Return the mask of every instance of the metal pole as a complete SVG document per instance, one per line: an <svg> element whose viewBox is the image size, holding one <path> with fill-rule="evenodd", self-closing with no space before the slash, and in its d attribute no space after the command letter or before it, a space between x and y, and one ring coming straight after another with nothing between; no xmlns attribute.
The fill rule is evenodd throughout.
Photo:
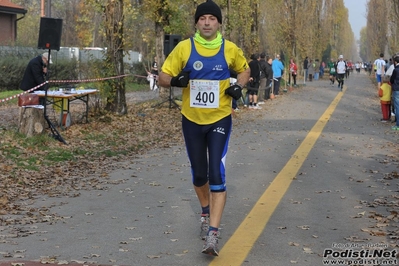
<svg viewBox="0 0 399 266"><path fill-rule="evenodd" d="M46 16L47 17L51 17L51 0L47 0Z"/></svg>

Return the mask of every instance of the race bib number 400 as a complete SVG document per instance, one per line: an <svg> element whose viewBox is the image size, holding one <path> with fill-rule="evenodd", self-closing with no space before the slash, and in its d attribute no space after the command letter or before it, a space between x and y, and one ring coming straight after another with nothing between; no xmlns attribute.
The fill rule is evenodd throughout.
<svg viewBox="0 0 399 266"><path fill-rule="evenodd" d="M219 108L219 81L209 80L190 80L190 107L203 108Z"/></svg>

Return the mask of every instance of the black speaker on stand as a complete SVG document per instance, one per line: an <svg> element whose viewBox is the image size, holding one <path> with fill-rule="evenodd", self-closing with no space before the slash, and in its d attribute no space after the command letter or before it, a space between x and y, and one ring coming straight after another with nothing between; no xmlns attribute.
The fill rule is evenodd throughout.
<svg viewBox="0 0 399 266"><path fill-rule="evenodd" d="M43 17L42 17L40 21L40 28L39 33L38 48L41 49L48 49L55 50L59 51L60 47L61 38L62 32L62 19Z"/></svg>
<svg viewBox="0 0 399 266"><path fill-rule="evenodd" d="M181 36L179 35L164 35L164 55L167 57L170 53L176 46L181 40Z"/></svg>
<svg viewBox="0 0 399 266"><path fill-rule="evenodd" d="M167 57L170 53L176 46L181 40L181 36L179 35L165 35L164 38L164 46L163 48L165 57ZM169 108L172 108L172 104L179 109L180 109L180 106L174 101L173 96L173 89L171 86L169 89L169 98L166 100L160 103L153 106L153 107L157 107L163 104L164 103L169 102Z"/></svg>
<svg viewBox="0 0 399 266"><path fill-rule="evenodd" d="M55 50L59 51L60 47L61 38L62 30L62 19L58 19L52 18L42 17L40 23L39 37L38 44L38 49L48 49L48 60L49 62L51 58L51 50ZM61 142L67 144L48 117L47 112L47 96L49 84L48 83L44 85L45 92L44 117L48 124L52 134L52 137ZM47 67L47 75L46 80L50 79L49 78L49 71L50 63L48 62Z"/></svg>

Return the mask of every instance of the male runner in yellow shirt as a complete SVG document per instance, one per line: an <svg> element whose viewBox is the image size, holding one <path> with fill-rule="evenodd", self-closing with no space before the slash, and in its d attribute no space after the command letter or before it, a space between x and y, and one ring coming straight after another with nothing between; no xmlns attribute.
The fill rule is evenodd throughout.
<svg viewBox="0 0 399 266"><path fill-rule="evenodd" d="M202 208L201 221L201 236L206 240L201 253L218 256L218 247L219 227L226 200L225 163L229 139L232 127L232 119L231 114L232 98L239 99L241 95L242 85L248 82L250 71L242 50L233 43L224 39L219 31L222 21L222 14L219 6L212 1L208 0L198 6L195 15L195 22L197 31L193 37L180 42L169 55L164 62L159 78L159 85L165 87L182 87L182 129L191 166L194 188ZM230 69L234 70L238 75L236 84L230 86Z"/></svg>

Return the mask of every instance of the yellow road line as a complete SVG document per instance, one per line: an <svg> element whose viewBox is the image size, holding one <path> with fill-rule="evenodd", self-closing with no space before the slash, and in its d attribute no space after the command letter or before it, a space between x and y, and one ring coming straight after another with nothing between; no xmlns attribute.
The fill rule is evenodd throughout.
<svg viewBox="0 0 399 266"><path fill-rule="evenodd" d="M304 140L293 155L262 195L240 225L232 236L226 243L220 251L219 257L215 257L209 265L221 265L225 266L230 265L241 265L245 259L268 222L274 211L288 189L293 179L297 174L312 148L322 132L341 99L346 89L345 87L343 92L339 92L335 98L307 135Z"/></svg>

